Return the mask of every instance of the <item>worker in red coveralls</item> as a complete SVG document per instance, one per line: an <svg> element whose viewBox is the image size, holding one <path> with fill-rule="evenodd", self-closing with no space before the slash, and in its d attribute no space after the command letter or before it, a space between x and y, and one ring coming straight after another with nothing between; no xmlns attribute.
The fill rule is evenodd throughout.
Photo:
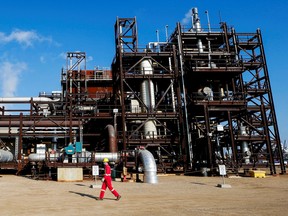
<svg viewBox="0 0 288 216"><path fill-rule="evenodd" d="M105 172L104 177L102 179L102 185L100 195L98 200L103 200L105 192L108 186L109 189L113 194L116 198L117 202L121 197L118 193L113 187L112 185L111 174L111 169L108 163L109 162L108 158L104 158L103 160Z"/></svg>

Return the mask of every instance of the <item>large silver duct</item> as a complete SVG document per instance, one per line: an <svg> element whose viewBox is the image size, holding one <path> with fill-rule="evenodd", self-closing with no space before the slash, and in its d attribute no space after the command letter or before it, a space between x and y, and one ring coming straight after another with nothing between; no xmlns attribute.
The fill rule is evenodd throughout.
<svg viewBox="0 0 288 216"><path fill-rule="evenodd" d="M7 150L0 149L0 162L11 162L13 159L13 154L9 151L5 151Z"/></svg>
<svg viewBox="0 0 288 216"><path fill-rule="evenodd" d="M144 172L144 183L158 184L157 173L157 168L155 160L151 152L147 150L139 150L138 155L143 164Z"/></svg>

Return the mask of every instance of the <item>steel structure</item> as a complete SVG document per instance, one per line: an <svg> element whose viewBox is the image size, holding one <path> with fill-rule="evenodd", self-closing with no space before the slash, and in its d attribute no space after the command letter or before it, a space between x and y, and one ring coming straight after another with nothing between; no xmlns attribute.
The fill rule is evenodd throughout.
<svg viewBox="0 0 288 216"><path fill-rule="evenodd" d="M201 26L197 8L192 11L192 26L184 26L178 23L172 34L163 42L158 41L148 43L142 47L138 45L137 18L117 18L115 25L115 57L112 63L112 70L96 68L92 70L86 69L86 54L82 52L67 52L67 67L61 71L61 91L55 91L50 94L40 93L38 97L18 98L0 98L1 107L0 122L0 168L14 168L20 173L28 168L34 173L42 173L50 177L54 169L60 167L82 167L90 173L91 167L105 156L115 161L115 168L121 172L138 172L143 164L148 169L151 164L150 152L155 161L158 172L204 173L217 174L218 165L225 164L229 171L237 173L244 169L268 167L272 175L277 173L275 162L280 162L280 173L286 173L280 139L262 38L260 29L253 33L237 33L234 28L230 28L223 22L218 29L212 29L208 21L208 29ZM143 149L149 150L144 155Z"/></svg>
<svg viewBox="0 0 288 216"><path fill-rule="evenodd" d="M276 173L275 161L280 161L280 173L286 173L271 89L261 33L259 29L254 33L236 33L235 28L228 28L226 23L221 23L220 29L211 29L210 24L207 29L202 28L197 8L193 8L192 14L193 26L182 26L179 22L167 42L151 42L145 47L137 47L137 31L136 19L118 18L115 25L116 55L113 65L115 91L119 93L116 98L116 103L121 106L121 141L124 149L132 149L136 146L143 145L152 150L160 168L166 170L175 170L180 167L186 172L204 169L216 173L219 164L225 164L229 170L237 173L241 169L269 167L271 175ZM152 137L146 135L153 133ZM150 122L153 126L147 126Z"/></svg>

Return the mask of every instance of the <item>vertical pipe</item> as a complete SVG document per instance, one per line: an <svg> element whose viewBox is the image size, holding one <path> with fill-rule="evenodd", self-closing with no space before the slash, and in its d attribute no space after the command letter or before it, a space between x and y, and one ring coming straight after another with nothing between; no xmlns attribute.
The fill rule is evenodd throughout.
<svg viewBox="0 0 288 216"><path fill-rule="evenodd" d="M208 30L209 34L211 31L210 20L208 10L205 11L205 12L207 16Z"/></svg>
<svg viewBox="0 0 288 216"><path fill-rule="evenodd" d="M154 86L153 81L148 78L149 79L144 80L141 85L141 96L142 100L147 108L148 108L147 113L151 113L155 107L155 95ZM144 125L144 132L147 139L153 138L157 135L157 131L155 121L152 120L148 120ZM141 73L144 74L153 74L152 61L149 59L145 59L147 60L143 60L140 64L141 68Z"/></svg>
<svg viewBox="0 0 288 216"><path fill-rule="evenodd" d="M198 15L198 10L197 8L193 8L192 10L193 22L193 29L197 32L203 31L201 29L201 27L200 19Z"/></svg>
<svg viewBox="0 0 288 216"><path fill-rule="evenodd" d="M166 25L165 28L166 38L166 42L168 42L168 25Z"/></svg>
<svg viewBox="0 0 288 216"><path fill-rule="evenodd" d="M174 86L172 78L171 80L171 85L172 83L171 88L171 94L172 106L173 112L176 112L175 103L175 97ZM169 57L169 68L170 72L172 72L172 68L171 57Z"/></svg>
<svg viewBox="0 0 288 216"><path fill-rule="evenodd" d="M231 31L233 38L233 42L235 50L235 60L238 61L239 60L239 56L237 55L239 55L238 50L236 36L235 29L233 28L232 27Z"/></svg>
<svg viewBox="0 0 288 216"><path fill-rule="evenodd" d="M244 162L245 164L249 164L250 160L250 152L249 148L248 143L247 141L242 141L242 151ZM240 129L240 135L242 135L247 136L246 129L246 127L241 124Z"/></svg>
<svg viewBox="0 0 288 216"><path fill-rule="evenodd" d="M214 170L213 167L214 169L213 161L212 144L210 134L211 136L210 126L210 122L209 115L208 106L205 104L203 108L204 108L205 119L206 133L208 149L208 154L209 156L208 161L209 159L208 164L209 166L212 171Z"/></svg>

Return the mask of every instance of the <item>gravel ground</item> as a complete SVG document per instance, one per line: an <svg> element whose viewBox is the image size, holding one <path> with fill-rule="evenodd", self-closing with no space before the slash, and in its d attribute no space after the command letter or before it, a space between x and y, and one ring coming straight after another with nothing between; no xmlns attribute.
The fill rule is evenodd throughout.
<svg viewBox="0 0 288 216"><path fill-rule="evenodd" d="M147 215L151 216L156 215L197 215L195 216L208 215L261 215L278 216L287 215L288 187L288 175L283 175L263 178L241 177L235 177L225 178L225 184L231 185L231 188L221 188L216 186L223 183L223 179L219 177L166 176L158 176L159 184L154 184L127 182L113 182L114 187L122 196L121 200L116 201L111 192L108 190L103 201L96 200L100 192L100 188L90 188L91 184L100 186L101 182L90 181L76 182L62 182L38 180L33 180L27 177L1 174L0 177L0 186L1 190L0 203L1 210L0 215L8 216L17 215L25 216L44 215L54 216L59 215L64 216L83 215Z"/></svg>

